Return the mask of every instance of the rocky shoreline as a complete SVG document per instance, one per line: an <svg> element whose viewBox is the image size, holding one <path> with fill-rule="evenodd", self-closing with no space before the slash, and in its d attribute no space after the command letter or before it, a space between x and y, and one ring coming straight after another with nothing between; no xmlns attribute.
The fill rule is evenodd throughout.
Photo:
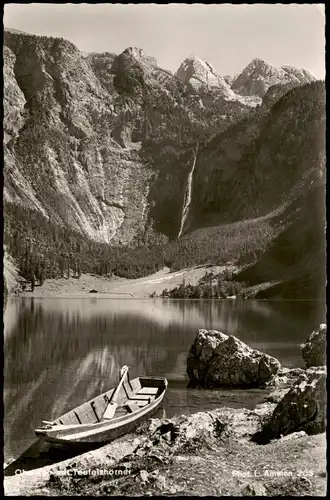
<svg viewBox="0 0 330 500"><path fill-rule="evenodd" d="M272 390L266 401L252 410L224 408L188 415L181 415L167 420L151 419L144 423L133 433L103 447L57 464L5 478L4 486L6 496L19 495L83 495L102 496L106 495L149 496L159 495L166 496L188 495L197 496L210 495L233 496L304 496L308 495L325 496L327 479L326 466L325 411L325 395L324 386L326 371L324 366L314 366L303 369L289 369L280 367L268 382ZM322 324L310 337L303 348L306 352L306 345L319 344L320 337L326 333Z"/></svg>

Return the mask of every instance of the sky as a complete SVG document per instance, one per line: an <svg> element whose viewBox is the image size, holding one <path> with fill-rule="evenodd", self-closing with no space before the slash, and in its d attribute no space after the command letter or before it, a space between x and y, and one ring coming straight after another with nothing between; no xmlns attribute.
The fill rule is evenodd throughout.
<svg viewBox="0 0 330 500"><path fill-rule="evenodd" d="M118 54L130 46L142 48L148 55L156 57L159 66L175 72L185 58L194 55L211 63L221 75L234 75L238 73L256 57L276 66L289 65L310 70L317 78L325 78L325 25L324 4L212 4L129 4L32 4L6 4L4 10L4 26L40 35L62 37L71 41L83 52L112 52Z"/></svg>

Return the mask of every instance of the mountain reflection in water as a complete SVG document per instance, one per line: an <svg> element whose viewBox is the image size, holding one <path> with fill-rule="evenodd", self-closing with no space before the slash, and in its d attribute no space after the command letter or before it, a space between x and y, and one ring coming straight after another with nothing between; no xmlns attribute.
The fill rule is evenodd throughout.
<svg viewBox="0 0 330 500"><path fill-rule="evenodd" d="M50 420L117 384L119 367L127 363L131 368L131 378L142 374L166 376L170 383L164 403L167 416L204 410L223 405L252 407L263 399L264 391L203 391L187 389L186 360L189 348L199 328L215 329L234 335L250 345L277 357L285 367L303 366L299 345L320 322L324 321L324 306L320 303L211 300L131 300L87 298L83 299L51 299L9 298L4 316L4 407L5 461L17 456L35 441L34 429L40 424L42 419Z"/></svg>

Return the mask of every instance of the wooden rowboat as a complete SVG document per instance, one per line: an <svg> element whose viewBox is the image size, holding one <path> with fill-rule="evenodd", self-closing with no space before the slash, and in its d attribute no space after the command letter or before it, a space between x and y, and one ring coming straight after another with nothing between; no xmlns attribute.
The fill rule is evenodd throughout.
<svg viewBox="0 0 330 500"><path fill-rule="evenodd" d="M80 444L103 443L109 442L118 437L131 431L146 419L156 412L164 397L168 383L165 377L138 377L130 381L126 371L117 388L108 391L70 411L51 422L43 421L44 426L36 429L35 434L49 442L65 444Z"/></svg>

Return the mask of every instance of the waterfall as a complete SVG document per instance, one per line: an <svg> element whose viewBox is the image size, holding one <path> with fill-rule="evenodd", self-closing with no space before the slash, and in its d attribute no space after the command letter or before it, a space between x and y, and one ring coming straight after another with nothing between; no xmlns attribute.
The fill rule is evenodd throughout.
<svg viewBox="0 0 330 500"><path fill-rule="evenodd" d="M180 228L178 235L178 239L181 235L186 221L189 213L189 209L191 201L193 175L196 163L198 149L197 145L196 152L194 158L192 167L187 180L187 184L184 197L183 209L182 212Z"/></svg>

